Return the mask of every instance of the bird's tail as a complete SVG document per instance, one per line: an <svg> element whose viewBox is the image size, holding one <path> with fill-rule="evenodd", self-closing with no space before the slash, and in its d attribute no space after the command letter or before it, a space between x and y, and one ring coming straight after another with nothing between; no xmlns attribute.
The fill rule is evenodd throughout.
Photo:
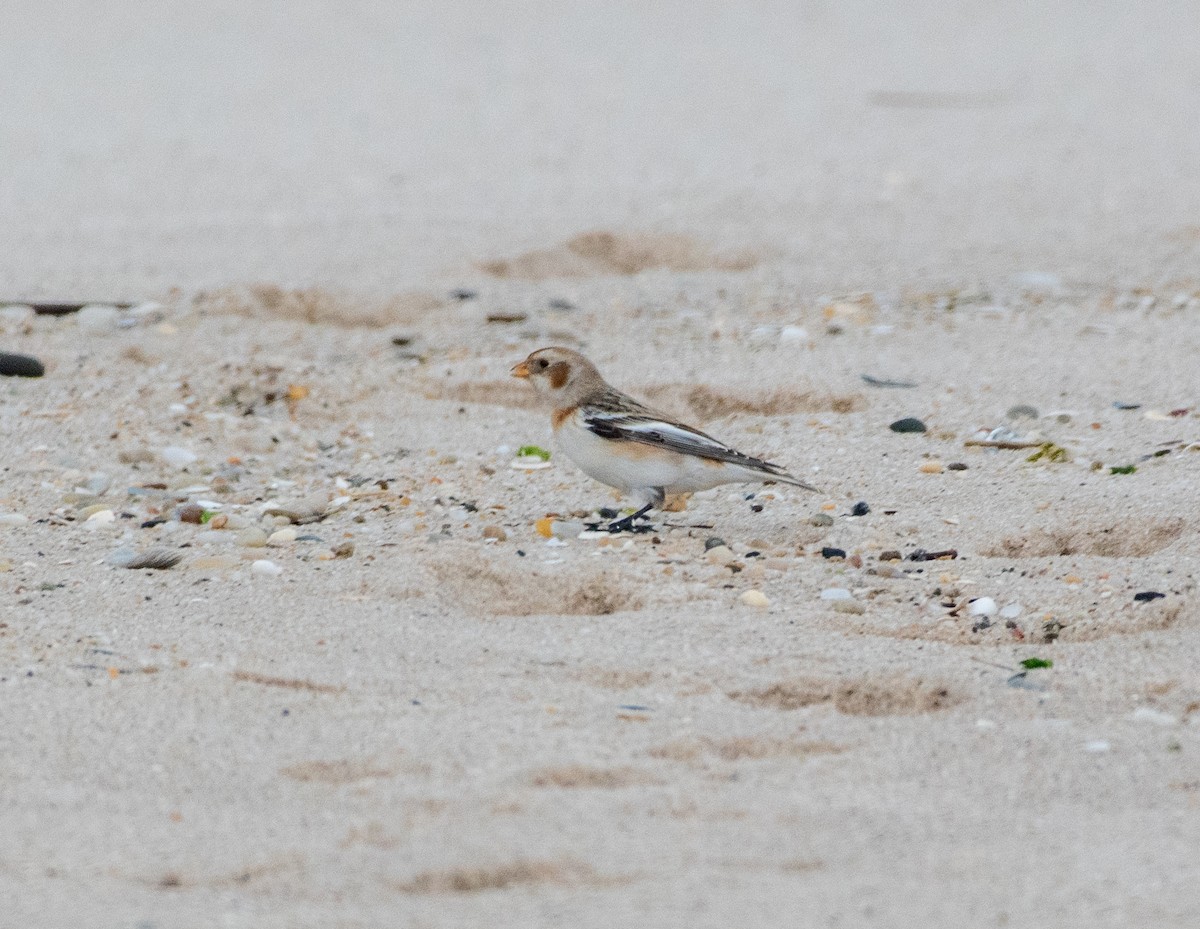
<svg viewBox="0 0 1200 929"><path fill-rule="evenodd" d="M756 480L766 483L774 482L785 483L812 492L821 493L819 489L793 476L778 465L759 459L751 459L752 465L743 465L743 469L748 475L747 480Z"/></svg>
<svg viewBox="0 0 1200 929"><path fill-rule="evenodd" d="M765 480L785 483L812 492L820 493L821 491L817 488L804 482L784 471L781 470L777 471L768 472L769 476L764 476Z"/></svg>

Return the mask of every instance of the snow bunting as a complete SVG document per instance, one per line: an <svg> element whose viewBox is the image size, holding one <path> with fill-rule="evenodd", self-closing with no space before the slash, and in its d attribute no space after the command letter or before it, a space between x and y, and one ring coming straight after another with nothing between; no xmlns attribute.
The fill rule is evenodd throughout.
<svg viewBox="0 0 1200 929"><path fill-rule="evenodd" d="M552 426L559 448L589 476L634 498L641 508L631 516L610 525L612 532L631 529L634 521L662 504L666 495L701 491L727 483L757 483L782 482L812 491L817 490L772 463L740 453L697 429L676 422L667 416L644 405L609 385L590 361L578 352L557 346L537 350L511 369L512 376L528 380L551 407Z"/></svg>

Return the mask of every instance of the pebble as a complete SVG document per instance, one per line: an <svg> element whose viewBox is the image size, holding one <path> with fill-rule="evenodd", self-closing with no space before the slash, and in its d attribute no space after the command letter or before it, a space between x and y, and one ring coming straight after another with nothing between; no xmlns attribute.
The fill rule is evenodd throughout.
<svg viewBox="0 0 1200 929"><path fill-rule="evenodd" d="M283 572L282 567L269 560L260 559L254 561L251 566L251 571L253 575L264 577L279 577Z"/></svg>
<svg viewBox="0 0 1200 929"><path fill-rule="evenodd" d="M539 456L526 455L513 459L510 463L510 468L523 471L532 471L550 468L552 466L551 462L542 460Z"/></svg>
<svg viewBox="0 0 1200 929"><path fill-rule="evenodd" d="M864 604L856 600L851 599L849 600L836 600L832 602L832 608L837 612L846 614L861 615L865 614L866 608Z"/></svg>
<svg viewBox="0 0 1200 929"><path fill-rule="evenodd" d="M828 546L821 549L821 556L827 559L844 558L846 557L846 552L842 549Z"/></svg>
<svg viewBox="0 0 1200 929"><path fill-rule="evenodd" d="M952 462L946 466L947 470L952 471L963 471L968 470L968 465L961 462Z"/></svg>
<svg viewBox="0 0 1200 929"><path fill-rule="evenodd" d="M716 565L724 565L728 564L736 559L736 554L729 548L723 544L712 547L706 551L705 558L708 563Z"/></svg>
<svg viewBox="0 0 1200 929"><path fill-rule="evenodd" d="M111 475L99 472L90 476L84 486L83 489L96 496L102 496L110 489L112 482Z"/></svg>
<svg viewBox="0 0 1200 929"><path fill-rule="evenodd" d="M911 417L907 417L896 421L890 424L891 431L898 433L923 433L927 432L927 427L921 420Z"/></svg>
<svg viewBox="0 0 1200 929"><path fill-rule="evenodd" d="M86 522L95 525L111 524L117 519L112 509L106 508L102 508L92 513L86 518Z"/></svg>
<svg viewBox="0 0 1200 929"><path fill-rule="evenodd" d="M194 570L222 570L231 569L238 566L241 562L237 559L227 556L215 555L217 556L205 556L199 557L190 562L189 567Z"/></svg>
<svg viewBox="0 0 1200 929"><path fill-rule="evenodd" d="M999 611L999 616L1004 619L1015 619L1021 615L1022 611L1022 604L1014 602L1006 605Z"/></svg>
<svg viewBox="0 0 1200 929"><path fill-rule="evenodd" d="M21 514L11 513L0 514L0 527L6 527L13 528L25 525L29 522L28 518Z"/></svg>
<svg viewBox="0 0 1200 929"><path fill-rule="evenodd" d="M1006 414L1006 418L1014 420L1019 419L1036 419L1040 416L1037 408L1030 405L1021 404L1010 407Z"/></svg>
<svg viewBox="0 0 1200 929"><path fill-rule="evenodd" d="M162 449L160 454L165 463L172 467L182 469L194 463L198 460L198 456L191 451L185 448L177 446L169 446Z"/></svg>
<svg viewBox="0 0 1200 929"><path fill-rule="evenodd" d="M238 533L237 538L239 544L245 547L264 547L267 543L267 534L263 529L253 526L242 530Z"/></svg>
<svg viewBox="0 0 1200 929"><path fill-rule="evenodd" d="M17 325L24 325L32 322L36 314L33 307L25 304L11 304L0 307L0 322Z"/></svg>
<svg viewBox="0 0 1200 929"><path fill-rule="evenodd" d="M108 564L119 567L127 567L139 554L131 547L127 546L123 546L108 554L103 561Z"/></svg>
<svg viewBox="0 0 1200 929"><path fill-rule="evenodd" d="M828 601L847 600L852 599L852 594L847 588L825 588L820 593L820 599Z"/></svg>
<svg viewBox="0 0 1200 929"><path fill-rule="evenodd" d="M726 546L726 542L722 539L714 536L715 537L709 537L705 542L705 550L707 551L717 547L722 547Z"/></svg>
<svg viewBox="0 0 1200 929"><path fill-rule="evenodd" d="M119 311L117 307L105 304L91 304L83 306L76 314L75 319L77 324L80 328L93 332L101 332L115 328L119 315Z"/></svg>
<svg viewBox="0 0 1200 929"><path fill-rule="evenodd" d="M188 503L176 509L175 514L180 522L200 525L205 510L200 505L193 503Z"/></svg>
<svg viewBox="0 0 1200 929"><path fill-rule="evenodd" d="M42 377L45 372L44 365L35 357L20 354L6 353L0 353L0 376L35 378Z"/></svg>
<svg viewBox="0 0 1200 929"><path fill-rule="evenodd" d="M298 534L294 528L288 527L277 530L266 539L266 544L270 546L278 546L289 545L293 543L297 540Z"/></svg>
<svg viewBox="0 0 1200 929"><path fill-rule="evenodd" d="M497 541L504 541L508 538L504 529L498 526L490 525L484 528L481 536L485 539L493 539Z"/></svg>
<svg viewBox="0 0 1200 929"><path fill-rule="evenodd" d="M1061 276L1053 272L1033 271L1015 273L1011 278L1012 283L1018 287L1036 291L1055 291L1063 288L1063 280Z"/></svg>
<svg viewBox="0 0 1200 929"><path fill-rule="evenodd" d="M1160 592L1154 591L1144 591L1135 594L1133 598L1135 602L1148 602L1165 597L1166 595Z"/></svg>
<svg viewBox="0 0 1200 929"><path fill-rule="evenodd" d="M902 554L897 550L887 550L880 553L879 560L883 562L894 561L898 561L902 560Z"/></svg>
<svg viewBox="0 0 1200 929"><path fill-rule="evenodd" d="M90 519L93 515L106 510L111 511L111 505L100 503L91 503L78 509L78 515L81 519L86 520ZM95 499L89 496L90 501Z"/></svg>
<svg viewBox="0 0 1200 929"><path fill-rule="evenodd" d="M210 519L208 524L210 529L215 530L225 529L229 524L229 517L225 514L216 514Z"/></svg>
<svg viewBox="0 0 1200 929"><path fill-rule="evenodd" d="M834 525L834 518L830 515L826 513L818 513L809 518L809 524L818 527L827 527Z"/></svg>
<svg viewBox="0 0 1200 929"><path fill-rule="evenodd" d="M919 467L920 472L928 474L938 474L944 472L944 465L939 460L929 460L922 463Z"/></svg>
<svg viewBox="0 0 1200 929"><path fill-rule="evenodd" d="M866 501L860 501L853 506L850 515L854 517L861 517L867 515L870 511L870 507Z"/></svg>
<svg viewBox="0 0 1200 929"><path fill-rule="evenodd" d="M331 550L335 558L342 559L352 557L356 549L354 542L347 540L333 546Z"/></svg>
<svg viewBox="0 0 1200 929"><path fill-rule="evenodd" d="M750 589L741 594L740 599L743 604L751 607L763 609L769 607L770 601L768 597L760 591L756 589Z"/></svg>
<svg viewBox="0 0 1200 929"><path fill-rule="evenodd" d="M995 615L998 611L998 607L995 600L990 597L980 597L971 601L968 608L969 615L976 616L989 617Z"/></svg>
<svg viewBox="0 0 1200 929"><path fill-rule="evenodd" d="M1100 753L1108 753L1111 749L1111 744L1106 740L1092 740L1085 743L1084 748L1086 752L1099 754Z"/></svg>
<svg viewBox="0 0 1200 929"><path fill-rule="evenodd" d="M561 521L555 520L551 525L550 529L552 537L558 539L577 539L586 528L584 523L577 521Z"/></svg>
<svg viewBox="0 0 1200 929"><path fill-rule="evenodd" d="M1162 726L1173 726L1178 724L1179 720L1175 716L1143 705L1134 710L1129 717L1131 721L1147 723Z"/></svg>
<svg viewBox="0 0 1200 929"><path fill-rule="evenodd" d="M786 325L781 328L778 336L779 342L784 344L793 343L801 343L809 340L809 333L804 327L796 325Z"/></svg>
<svg viewBox="0 0 1200 929"><path fill-rule="evenodd" d="M295 502L286 504L270 503L263 507L262 514L266 516L278 517L289 523L301 525L321 521L328 513L332 506L326 499L324 495L315 495Z"/></svg>

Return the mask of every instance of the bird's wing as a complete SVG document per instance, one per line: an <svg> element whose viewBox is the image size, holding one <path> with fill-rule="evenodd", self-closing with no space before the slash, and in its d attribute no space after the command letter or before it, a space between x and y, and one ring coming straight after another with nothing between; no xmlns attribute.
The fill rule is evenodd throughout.
<svg viewBox="0 0 1200 929"><path fill-rule="evenodd" d="M608 409L598 405L583 407L581 411L584 427L599 437L616 441L627 441L654 446L684 454L737 465L786 480L789 476L780 466L741 453L699 430L665 419L644 408Z"/></svg>

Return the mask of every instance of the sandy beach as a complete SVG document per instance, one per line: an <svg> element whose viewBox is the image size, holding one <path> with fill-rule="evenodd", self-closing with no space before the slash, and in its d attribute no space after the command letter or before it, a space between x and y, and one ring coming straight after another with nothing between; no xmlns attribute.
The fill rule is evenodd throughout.
<svg viewBox="0 0 1200 929"><path fill-rule="evenodd" d="M784 927L1193 927L1200 907L1200 499L1200 204L1198 11L1183 2L1137 10L1067 2L1017 11L980 3L518 4L180 4L0 10L5 89L0 115L0 351L37 357L43 378L0 377L0 925L27 927ZM584 351L615 385L821 488L731 486L698 494L638 535L590 532L600 509L625 505L554 450L548 417L508 368L545 344Z"/></svg>

